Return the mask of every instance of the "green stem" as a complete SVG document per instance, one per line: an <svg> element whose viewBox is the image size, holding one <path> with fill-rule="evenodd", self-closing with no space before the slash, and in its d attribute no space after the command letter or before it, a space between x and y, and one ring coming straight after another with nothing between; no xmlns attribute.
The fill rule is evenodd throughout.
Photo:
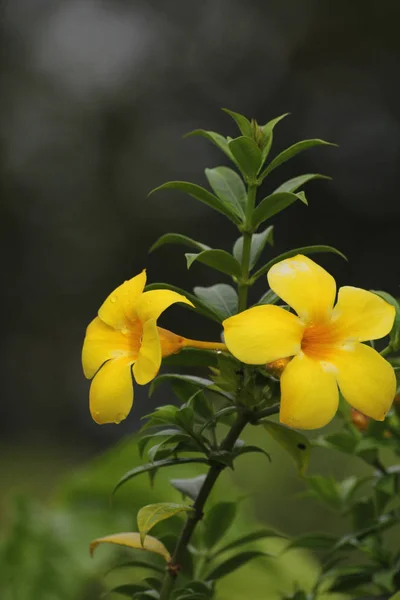
<svg viewBox="0 0 400 600"><path fill-rule="evenodd" d="M384 357L391 353L392 347L391 349L391 344L390 344L384 348L380 353L382 357Z"/></svg>
<svg viewBox="0 0 400 600"><path fill-rule="evenodd" d="M181 556L189 543L198 522L202 519L204 506L221 472L224 470L225 466L219 463L212 466L209 471L193 506L194 511L188 518L182 530L178 540L168 569L165 574L160 594L160 600L168 600L174 587L176 578L178 573ZM239 413L232 427L225 438L220 445L220 449L228 451L232 449L237 439L248 422L248 416L244 413Z"/></svg>
<svg viewBox="0 0 400 600"><path fill-rule="evenodd" d="M242 263L241 261L242 272L238 288L239 305L238 309L240 313L247 308L248 289L250 284L249 278L250 266L250 261L252 238L251 221L255 205L257 186L255 185L249 185L248 190L248 194L246 210L246 223L245 221L246 230L243 234Z"/></svg>

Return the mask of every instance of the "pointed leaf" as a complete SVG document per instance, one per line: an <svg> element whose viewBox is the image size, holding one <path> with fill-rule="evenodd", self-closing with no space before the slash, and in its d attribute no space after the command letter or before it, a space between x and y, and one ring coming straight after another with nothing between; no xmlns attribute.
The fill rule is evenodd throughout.
<svg viewBox="0 0 400 600"><path fill-rule="evenodd" d="M216 366L218 361L218 353L214 350L207 350L187 347L182 349L180 352L163 358L163 365L168 366L202 367ZM221 321L226 317L221 317Z"/></svg>
<svg viewBox="0 0 400 600"><path fill-rule="evenodd" d="M264 163L270 151L272 145L273 139L273 131L275 126L283 119L291 113L286 113L281 115L265 124L265 125L261 127L263 133L265 137L264 147L262 151L262 162Z"/></svg>
<svg viewBox="0 0 400 600"><path fill-rule="evenodd" d="M252 137L252 129L250 121L243 115L229 110L230 109L223 108L222 110L226 113L231 116L238 126L243 136Z"/></svg>
<svg viewBox="0 0 400 600"><path fill-rule="evenodd" d="M315 179L325 179L329 180L332 178L327 176L319 174L304 174L306 175L301 175L291 179L285 182L275 189L273 193L288 192L296 192L297 190L308 182Z"/></svg>
<svg viewBox="0 0 400 600"><path fill-rule="evenodd" d="M279 297L273 291L269 289L259 300L256 305L269 304L275 304L279 301Z"/></svg>
<svg viewBox="0 0 400 600"><path fill-rule="evenodd" d="M185 496L190 497L194 501L196 500L207 475L203 474L196 477L188 479L171 479L170 481L171 485Z"/></svg>
<svg viewBox="0 0 400 600"><path fill-rule="evenodd" d="M251 138L242 136L229 142L229 149L236 160L244 176L251 181L255 181L262 162L262 157L261 152L255 141Z"/></svg>
<svg viewBox="0 0 400 600"><path fill-rule="evenodd" d="M243 221L247 202L247 194L245 186L240 176L234 171L227 167L219 167L212 169L205 169L205 173L210 186L218 197L225 203L231 206L232 209Z"/></svg>
<svg viewBox="0 0 400 600"><path fill-rule="evenodd" d="M200 136L205 138L209 140L221 150L232 160L232 155L229 149L228 142L226 138L220 134L215 132L201 129L197 129L185 134L184 138L195 136Z"/></svg>
<svg viewBox="0 0 400 600"><path fill-rule="evenodd" d="M117 533L94 540L90 545L90 552L92 556L97 546L104 543L109 543L136 549L149 551L160 555L168 562L170 561L171 557L165 546L158 540L152 536L148 536L143 545L141 542L139 533L126 532L124 533Z"/></svg>
<svg viewBox="0 0 400 600"><path fill-rule="evenodd" d="M265 553L260 551L248 551L240 554L231 558L219 565L210 572L206 577L207 580L217 580L229 574L243 566L249 561L262 556L269 556Z"/></svg>
<svg viewBox="0 0 400 600"><path fill-rule="evenodd" d="M204 540L207 548L210 549L219 541L230 528L235 518L237 507L234 502L220 502L212 507L206 514L204 521L204 525L205 529L204 534Z"/></svg>
<svg viewBox="0 0 400 600"><path fill-rule="evenodd" d="M278 538L284 538L285 536L272 529L267 529L260 531L254 532L241 537L231 542L219 549L217 551L213 556L217 556L225 552L240 547L244 545L264 539L273 537Z"/></svg>
<svg viewBox="0 0 400 600"><path fill-rule="evenodd" d="M146 286L146 291L155 290L165 289L175 291L180 294L184 295L188 299L194 304L195 308L191 307L192 306L186 304L182 304L182 306L199 313L206 317L220 323L222 319L206 305L194 295L178 287L169 284L161 283L154 283Z"/></svg>
<svg viewBox="0 0 400 600"><path fill-rule="evenodd" d="M255 209L252 218L252 227L258 227L263 222L286 208L298 200L307 205L307 201L304 195L300 193L282 192L278 192L270 195L264 198Z"/></svg>
<svg viewBox="0 0 400 600"><path fill-rule="evenodd" d="M198 250L206 250L211 248L206 245L196 241L184 235L176 233L168 233L161 236L150 248L149 253L162 246L168 244L174 244L183 245L187 246L192 247Z"/></svg>
<svg viewBox="0 0 400 600"><path fill-rule="evenodd" d="M240 219L232 209L230 205L225 203L219 198L201 186L189 182L179 181L170 181L172 182L167 182L151 191L149 195L161 190L171 189L184 192L217 211L226 216L236 224L240 224Z"/></svg>
<svg viewBox="0 0 400 600"><path fill-rule="evenodd" d="M237 260L230 254L223 250L215 249L217 250L209 250L203 251L198 254L186 254L187 264L188 270L194 262L198 261L214 269L231 276L241 277L241 267Z"/></svg>
<svg viewBox="0 0 400 600"><path fill-rule="evenodd" d="M299 254L309 255L316 253L332 253L336 254L342 258L347 261L346 256L341 252L335 248L330 246L324 245L314 245L305 247L297 248L282 254L276 257L270 261L265 265L258 270L252 277L253 281L257 279L261 276L267 273L272 266L281 261L285 259L290 258Z"/></svg>
<svg viewBox="0 0 400 600"><path fill-rule="evenodd" d="M157 376L152 382L150 387L149 396L151 396L158 387L162 383L166 381L172 382L177 381L182 381L189 384L193 386L193 392L194 392L200 389L206 389L213 385L213 382L209 379L199 377L190 375L186 375L173 373L164 373Z"/></svg>
<svg viewBox="0 0 400 600"><path fill-rule="evenodd" d="M131 479L143 473L156 470L160 468L171 466L178 466L176 465L195 463L209 464L209 461L205 458L195 457L197 458L187 458L165 459L142 465L131 470L124 474L118 482L114 488L113 494L124 484Z"/></svg>
<svg viewBox="0 0 400 600"><path fill-rule="evenodd" d="M102 598L109 596L111 594L119 594L128 598L132 599L133 595L139 592L146 590L145 586L138 584L123 584L109 590L102 595Z"/></svg>
<svg viewBox="0 0 400 600"><path fill-rule="evenodd" d="M305 548L317 551L318 550L328 550L332 549L337 542L337 538L331 535L323 533L318 533L314 534L307 534L299 537L289 543L285 548L285 552L298 548Z"/></svg>
<svg viewBox="0 0 400 600"><path fill-rule="evenodd" d="M266 244L269 243L272 247L273 243L273 226L269 226L262 232L253 234L252 236L249 266L251 270L257 262ZM235 242L233 249L233 255L240 264L242 260L243 246L243 235Z"/></svg>
<svg viewBox="0 0 400 600"><path fill-rule="evenodd" d="M304 474L309 461L310 443L306 437L299 433L282 425L266 420L260 423L282 448L288 452L294 461L300 474Z"/></svg>
<svg viewBox="0 0 400 600"><path fill-rule="evenodd" d="M139 510L137 517L137 522L140 535L141 544L144 545L145 540L148 533L152 528L160 522L183 512L193 512L193 508L189 506L173 503L164 502L160 503L145 506Z"/></svg>
<svg viewBox="0 0 400 600"><path fill-rule="evenodd" d="M227 284L218 284L208 287L195 287L194 290L195 295L206 305L208 306L216 313L220 316L221 320L223 320L237 313L238 311L238 296L236 290L231 286Z"/></svg>
<svg viewBox="0 0 400 600"><path fill-rule="evenodd" d="M307 149L314 147L323 145L326 146L337 146L336 144L332 143L319 139L311 139L307 140L303 140L293 145L286 149L274 158L271 162L261 174L260 177L262 179L264 178L275 169L301 152Z"/></svg>

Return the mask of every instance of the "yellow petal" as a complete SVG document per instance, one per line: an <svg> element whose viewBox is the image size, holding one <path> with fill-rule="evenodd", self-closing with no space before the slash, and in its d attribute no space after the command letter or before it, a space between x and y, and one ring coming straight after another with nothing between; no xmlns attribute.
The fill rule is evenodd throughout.
<svg viewBox="0 0 400 600"><path fill-rule="evenodd" d="M136 382L141 385L144 385L150 382L157 374L160 368L162 356L161 351L161 345L155 319L150 319L143 324L143 333L142 342L138 357L133 367L133 372Z"/></svg>
<svg viewBox="0 0 400 600"><path fill-rule="evenodd" d="M253 307L237 315L230 317L223 322L225 342L230 352L242 362L255 365L268 363L278 359L297 354L300 350L303 326L297 317L282 308L272 305L266 305Z"/></svg>
<svg viewBox="0 0 400 600"><path fill-rule="evenodd" d="M138 301L136 309L139 317L143 323L149 319L153 319L157 320L160 315L170 306L175 303L179 302L194 306L185 296L171 290L151 290L153 291L144 292Z"/></svg>
<svg viewBox="0 0 400 600"><path fill-rule="evenodd" d="M114 423L118 423L125 419L129 413L131 409L133 401L133 389L130 365L132 361L128 358L124 357L115 360L111 360L104 364L102 368L96 374L91 384L89 396L90 402L90 409L92 417L97 424Z"/></svg>
<svg viewBox="0 0 400 600"><path fill-rule="evenodd" d="M332 276L315 262L303 255L298 255L292 258L286 259L274 265L268 273L268 282L273 291L296 311L300 318L306 322L322 322L331 316L336 293L336 283Z"/></svg>
<svg viewBox="0 0 400 600"><path fill-rule="evenodd" d="M160 541L153 537L148 535L145 539L143 544L141 543L140 534L132 532L127 532L125 533L117 533L94 540L90 545L90 550L91 556L99 544L106 543L110 543L141 550L147 550L160 555L168 562L172 559L167 549Z"/></svg>
<svg viewBox="0 0 400 600"><path fill-rule="evenodd" d="M136 315L136 304L142 293L146 282L146 272L144 269L140 274L125 282L113 291L108 297L100 308L98 314L102 321L108 325L116 329L124 329L130 321L135 319Z"/></svg>
<svg viewBox="0 0 400 600"><path fill-rule="evenodd" d="M162 353L162 357L166 357L178 352L185 346L186 339L168 330L158 327L157 326L161 347Z"/></svg>
<svg viewBox="0 0 400 600"><path fill-rule="evenodd" d="M356 343L348 345L349 347L336 354L333 362L337 369L337 380L341 391L345 399L355 408L365 415L378 420L383 420L394 399L396 388L396 379L394 371L391 365L373 349L365 344Z"/></svg>
<svg viewBox="0 0 400 600"><path fill-rule="evenodd" d="M85 376L90 380L102 365L108 360L112 358L117 358L125 355L126 356L130 354L130 348L129 339L119 331L112 328L102 322L100 318L96 317L89 325L87 329L82 351L82 363Z"/></svg>
<svg viewBox="0 0 400 600"><path fill-rule="evenodd" d="M333 313L337 324L343 331L347 338L351 338L358 341L365 341L379 339L389 334L393 326L395 315L395 308L376 294L370 292L359 288L346 286L339 289L338 296L338 300Z"/></svg>
<svg viewBox="0 0 400 600"><path fill-rule="evenodd" d="M324 426L331 421L337 411L339 398L338 388L333 370L326 369L319 361L310 358L302 353L291 361L285 369L281 377L281 397L280 422L295 428L306 429L316 429Z"/></svg>

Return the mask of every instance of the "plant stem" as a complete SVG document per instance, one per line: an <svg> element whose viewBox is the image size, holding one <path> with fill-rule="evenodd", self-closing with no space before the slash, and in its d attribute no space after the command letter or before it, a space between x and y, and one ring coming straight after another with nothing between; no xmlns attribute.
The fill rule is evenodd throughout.
<svg viewBox="0 0 400 600"><path fill-rule="evenodd" d="M203 518L203 508L221 472L224 470L225 466L221 464L215 464L210 469L193 506L194 512L188 517L178 540L171 560L170 567L165 574L160 594L160 600L168 600L173 589L178 572L182 552L185 550L191 538L197 524ZM242 431L248 422L248 414L240 412L237 416L236 420L225 438L220 445L220 450L231 450Z"/></svg>
<svg viewBox="0 0 400 600"><path fill-rule="evenodd" d="M250 261L252 237L251 224L252 217L255 205L257 186L255 185L249 185L248 190L248 194L246 210L246 230L243 234L242 260L241 264L242 270L241 278L238 287L239 305L238 309L240 313L247 308L247 301L249 282Z"/></svg>
<svg viewBox="0 0 400 600"><path fill-rule="evenodd" d="M217 351L227 351L227 348L225 344L221 342L212 342L189 339L185 339L183 345L184 347L188 347L206 350Z"/></svg>

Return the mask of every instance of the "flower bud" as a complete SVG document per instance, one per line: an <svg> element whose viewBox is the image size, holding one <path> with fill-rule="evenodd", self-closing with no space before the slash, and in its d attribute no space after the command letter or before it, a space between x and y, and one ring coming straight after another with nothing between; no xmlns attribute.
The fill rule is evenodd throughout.
<svg viewBox="0 0 400 600"><path fill-rule="evenodd" d="M286 358L282 358L266 364L266 368L276 377L279 378L291 359L287 357Z"/></svg>
<svg viewBox="0 0 400 600"><path fill-rule="evenodd" d="M359 431L363 432L367 430L369 424L370 418L354 408L351 408L351 419L353 424Z"/></svg>

